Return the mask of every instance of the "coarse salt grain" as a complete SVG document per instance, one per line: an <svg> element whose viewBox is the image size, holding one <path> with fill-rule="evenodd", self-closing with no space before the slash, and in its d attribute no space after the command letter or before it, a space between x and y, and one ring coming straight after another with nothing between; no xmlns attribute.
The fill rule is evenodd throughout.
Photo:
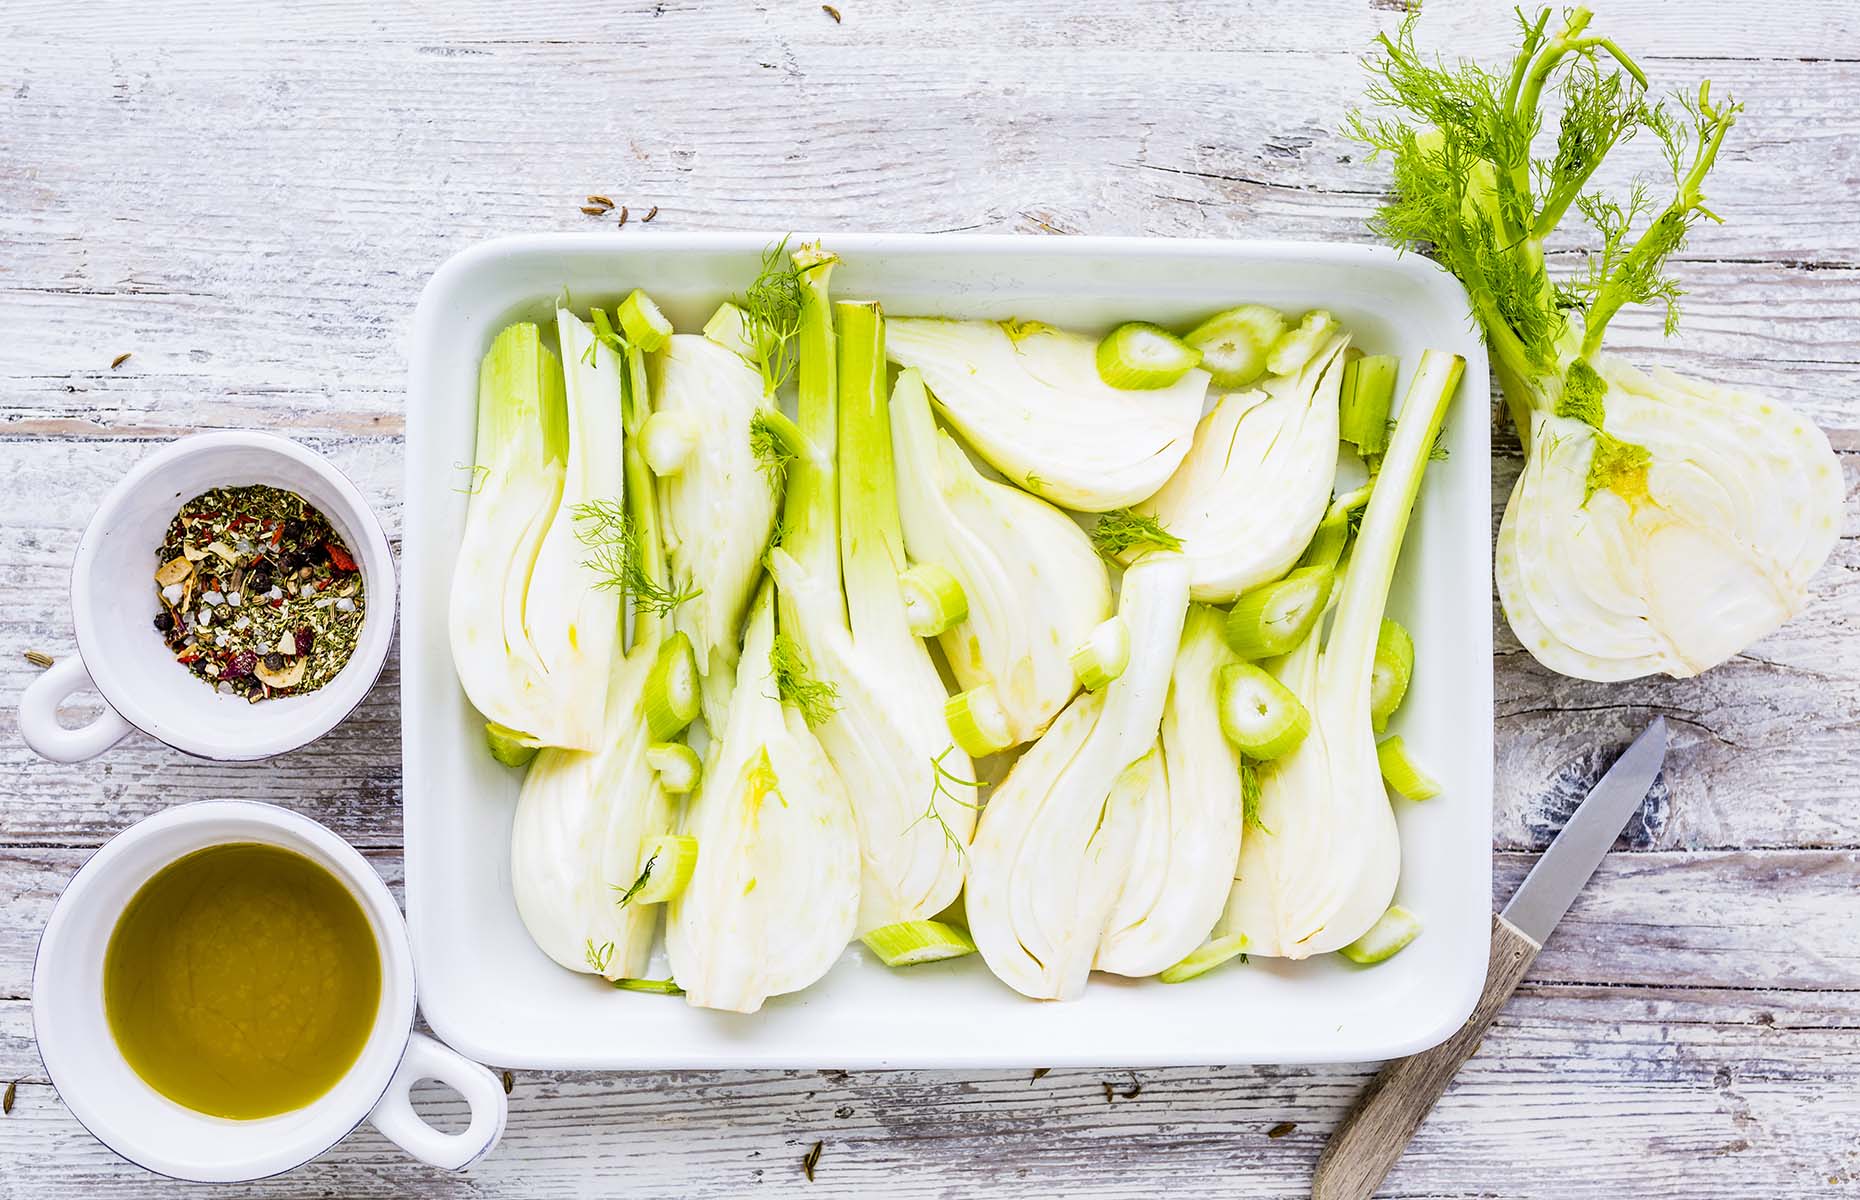
<svg viewBox="0 0 1860 1200"><path fill-rule="evenodd" d="M161 590L161 596L168 604L173 605L179 602L183 593L183 588L179 583L168 585Z"/></svg>
<svg viewBox="0 0 1860 1200"><path fill-rule="evenodd" d="M226 602L233 607L240 607L242 600L241 593L235 592L231 592L226 595Z"/></svg>
<svg viewBox="0 0 1860 1200"><path fill-rule="evenodd" d="M352 600L345 598L341 598L336 601L335 607L337 611L346 613L355 611L355 606Z"/></svg>

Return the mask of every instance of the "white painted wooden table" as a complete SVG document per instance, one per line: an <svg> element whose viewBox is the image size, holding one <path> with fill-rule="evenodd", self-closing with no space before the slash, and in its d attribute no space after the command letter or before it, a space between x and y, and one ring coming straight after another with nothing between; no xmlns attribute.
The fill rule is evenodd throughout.
<svg viewBox="0 0 1860 1200"><path fill-rule="evenodd" d="M612 227L577 211L590 191L630 206L629 237L693 228L846 228L1360 239L1383 175L1333 132L1361 86L1352 57L1396 18L1388 1L840 0L841 25L806 1L581 0L191 4L6 0L0 22L0 693L17 694L32 674L23 650L71 651L65 577L76 537L100 493L154 442L206 427L279 428L331 454L398 528L404 341L418 289L447 255L492 233ZM1599 686L1554 679L1498 631L1497 892L1508 893L1613 749L1657 712L1676 733L1664 783L1536 964L1531 978L1387 1185L1392 1197L1772 1197L1860 1193L1860 525L1853 513L1806 616L1704 679ZM1368 1073L1366 1067L1108 1072L515 1075L510 1130L496 1156L464 1177L423 1170L365 1131L299 1172L246 1190L263 1196L736 1195L762 1188L825 1196L1301 1195L1322 1141ZM1620 0L1599 19L1665 86L1708 77L1749 104L1709 189L1726 226L1701 230L1680 271L1692 294L1680 338L1662 345L1647 313L1615 323L1641 358L1776 392L1829 428L1854 493L1860 457L1860 28L1848 1ZM94 765L67 768L34 761L0 713L0 1078L21 1081L0 1129L0 1198L183 1192L115 1160L68 1117L36 1061L29 1023L31 955L49 904L88 851L133 820L186 797L255 796L292 804L366 848L391 883L400 876L398 676L392 663L368 705L327 740L267 766L216 767L136 738ZM1512 44L1504 6L1427 0L1431 43L1491 57ZM1494 481L1496 507L1519 466L1508 431ZM813 1185L798 1164L815 1140L825 1143Z"/></svg>

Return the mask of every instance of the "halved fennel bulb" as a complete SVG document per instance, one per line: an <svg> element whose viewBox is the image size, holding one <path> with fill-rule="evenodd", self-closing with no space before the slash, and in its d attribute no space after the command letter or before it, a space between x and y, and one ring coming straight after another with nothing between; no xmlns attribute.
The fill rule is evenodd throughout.
<svg viewBox="0 0 1860 1200"><path fill-rule="evenodd" d="M1150 756L1149 785L1143 794L1129 870L1097 950L1095 968L1126 976L1151 976L1179 962L1201 945L1224 910L1242 843L1243 815L1240 755L1222 733L1215 682L1222 666L1237 660L1224 641L1221 615L1208 607L1190 606L1175 660L1156 749Z"/></svg>
<svg viewBox="0 0 1860 1200"><path fill-rule="evenodd" d="M1349 337L1331 334L1320 342L1315 353L1292 374L1265 378L1254 389L1224 394L1198 426L1192 448L1161 491L1136 507L1156 519L1183 543L1181 551L1192 567L1192 594L1199 602L1226 603L1251 587L1279 578L1297 562L1326 511L1335 476L1339 429L1339 394Z"/></svg>
<svg viewBox="0 0 1860 1200"><path fill-rule="evenodd" d="M1249 830L1242 844L1236 881L1215 936L1246 935L1249 953L1298 959L1348 946L1387 910L1401 866L1398 833L1380 770L1371 711L1371 683L1377 638L1400 548L1434 441L1464 366L1459 357L1429 350L1419 364L1366 507L1357 541L1341 577L1327 640L1315 629L1301 646L1275 663L1275 676L1310 710L1311 728L1294 749L1270 762L1258 764L1260 828Z"/></svg>
<svg viewBox="0 0 1860 1200"><path fill-rule="evenodd" d="M648 760L649 748L678 734L696 707L667 702L668 681L684 679L684 690L694 690L688 638L663 634L667 618L657 608L635 602L632 645L614 661L603 700L592 708L599 727L594 751L547 748L532 762L518 798L512 829L512 887L520 916L536 945L562 966L615 979L641 975L650 952L659 906L617 903L622 893L641 874L654 839L674 829L673 803ZM624 462L632 540L614 552L634 555L640 579L662 587L665 577L654 491L635 437L622 438L622 426L616 421L608 453ZM649 405L642 352L626 347L625 378L603 344L593 355L568 345L571 375L580 374L587 389L619 394L624 386L627 430L639 429ZM611 653L618 645L617 621L607 640ZM672 707L681 710L682 720L666 718Z"/></svg>
<svg viewBox="0 0 1860 1200"><path fill-rule="evenodd" d="M827 973L853 936L859 907L860 861L858 831L844 786L800 712L779 700L769 669L775 624L772 591L765 583L751 611L728 712L712 745L702 787L683 817L683 832L696 838L700 852L691 880L669 906L666 942L673 977L692 1006L756 1012L767 997L800 990Z"/></svg>
<svg viewBox="0 0 1860 1200"><path fill-rule="evenodd" d="M889 321L887 352L900 366L916 368L947 420L986 461L1022 487L1066 508L1102 512L1141 501L1162 487L1189 449L1206 394L1208 373L1196 367L1165 388L1126 391L1103 382L1096 364L1097 340L1032 322L899 318Z"/></svg>
<svg viewBox="0 0 1860 1200"><path fill-rule="evenodd" d="M1189 566L1176 555L1157 555L1133 565L1124 575L1119 610L1131 633L1130 665L1102 692L1082 693L1020 758L986 805L972 848L965 907L974 941L993 973L1016 990L1033 998L1072 999L1082 993L1130 872L1149 788L1160 785L1153 748L1161 723L1188 607Z"/></svg>
<svg viewBox="0 0 1860 1200"><path fill-rule="evenodd" d="M658 480L665 540L674 592L692 595L675 613L675 626L690 636L699 666L707 675L718 661L733 661L739 646L739 634L776 515L776 493L751 447L751 424L765 402L760 373L740 356L699 335L675 334L650 360L655 429L666 424L689 436L690 449L676 465L675 473L661 473Z"/></svg>
<svg viewBox="0 0 1860 1200"><path fill-rule="evenodd" d="M973 780L971 760L954 745L943 710L948 695L924 644L910 629L899 578L907 566L895 492L885 383L884 324L875 304L838 304L838 354L828 298L830 257L804 246L795 261L809 268L804 277L798 368L799 424L810 449L790 466L783 540L768 556L778 590L780 627L814 677L837 693L833 711L815 726L822 745L845 784L858 821L863 865L858 933L935 915L954 900L963 883L963 852L974 826L974 789L939 787L938 762L953 779Z"/></svg>
<svg viewBox="0 0 1860 1200"><path fill-rule="evenodd" d="M509 739L525 745L596 748L618 633L619 599L592 564L581 534L582 505L618 504L622 494L620 377L614 356L578 318L561 309L556 320L566 374L542 345L535 325L518 324L500 334L481 367L474 487L454 575L449 614L449 633L455 669L473 705Z"/></svg>
<svg viewBox="0 0 1860 1200"><path fill-rule="evenodd" d="M1501 525L1496 558L1500 600L1521 645L1545 666L1568 675L1605 682L1657 672L1688 678L1724 661L1801 610L1809 579L1835 545L1844 497L1840 469L1824 435L1786 404L1658 372L1644 375L1604 354L1606 331L1623 307L1640 303L1664 310L1666 334L1675 330L1684 289L1665 267L1699 222L1720 220L1704 185L1743 107L1703 83L1672 100L1651 101L1646 77L1621 46L1589 30L1594 13L1577 7L1522 22L1522 44L1506 72L1426 53L1417 45L1412 17L1368 62L1376 111L1356 115L1351 130L1393 164L1394 188L1373 227L1397 244L1421 248L1461 279L1528 458ZM1659 193L1643 179L1613 193L1593 183L1608 154L1637 135L1658 142L1671 175ZM1572 212L1590 226L1579 260L1552 253L1547 241ZM1546 268L1559 260L1583 264L1558 278Z"/></svg>
<svg viewBox="0 0 1860 1200"><path fill-rule="evenodd" d="M1687 678L1720 663L1794 616L1808 600L1808 583L1837 540L1844 483L1823 431L1778 402L1683 378L1662 368L1645 374L1609 355L1593 363L1605 385L1605 434L1579 420L1540 409L1531 410L1531 454L1507 505L1495 550L1496 577L1507 618L1526 650L1561 674L1596 680L1625 679L1658 672ZM1601 487L1596 464L1613 450L1609 440L1644 448L1649 458Z"/></svg>
<svg viewBox="0 0 1860 1200"><path fill-rule="evenodd" d="M951 436L936 427L921 376L912 368L901 371L890 402L891 434L905 547L913 561L944 568L956 579L967 602L967 617L939 635L940 645L963 692L988 686L1007 715L1011 744L1029 741L1043 731L1078 689L1069 657L1112 612L1107 570L1079 525L1053 506L1018 489L983 477Z"/></svg>

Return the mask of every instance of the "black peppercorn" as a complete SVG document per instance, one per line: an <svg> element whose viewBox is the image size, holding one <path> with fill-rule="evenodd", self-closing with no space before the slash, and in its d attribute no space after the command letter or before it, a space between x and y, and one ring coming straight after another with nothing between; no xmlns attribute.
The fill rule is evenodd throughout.
<svg viewBox="0 0 1860 1200"><path fill-rule="evenodd" d="M265 655L264 660L267 669L275 672L283 669L285 665L284 656L276 652L272 652Z"/></svg>
<svg viewBox="0 0 1860 1200"><path fill-rule="evenodd" d="M272 578L269 568L262 565L254 569L248 580L248 591L255 595L270 591L272 584Z"/></svg>
<svg viewBox="0 0 1860 1200"><path fill-rule="evenodd" d="M294 572L307 565L307 560L301 552L293 550L285 552L280 556L279 563L282 570L287 573Z"/></svg>
<svg viewBox="0 0 1860 1200"><path fill-rule="evenodd" d="M154 627L157 631L166 634L174 628L174 620L171 613L165 610L156 614L153 621Z"/></svg>

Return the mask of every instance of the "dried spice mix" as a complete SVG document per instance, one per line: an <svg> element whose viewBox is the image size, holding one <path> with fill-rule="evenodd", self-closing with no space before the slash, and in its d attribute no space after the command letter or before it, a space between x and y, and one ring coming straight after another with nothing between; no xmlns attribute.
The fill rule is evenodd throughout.
<svg viewBox="0 0 1860 1200"><path fill-rule="evenodd" d="M295 493L263 485L213 489L185 503L171 523L159 553L155 581L161 605L153 624L179 662L218 691L255 702L278 696L310 692L326 684L345 666L359 638L365 611L363 580L353 557L323 514Z"/></svg>

